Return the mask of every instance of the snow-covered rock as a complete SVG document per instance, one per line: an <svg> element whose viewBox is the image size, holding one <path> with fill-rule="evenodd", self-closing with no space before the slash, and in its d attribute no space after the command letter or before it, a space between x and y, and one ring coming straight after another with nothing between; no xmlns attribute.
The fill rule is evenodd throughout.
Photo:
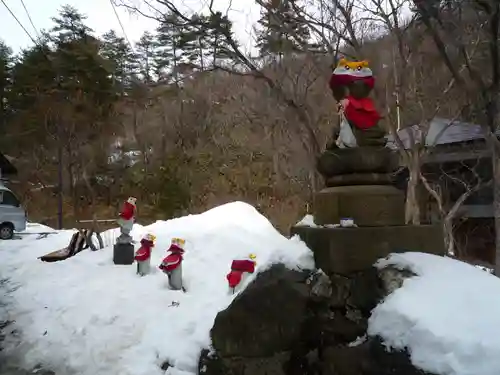
<svg viewBox="0 0 500 375"><path fill-rule="evenodd" d="M396 289L375 308L369 320L368 335L381 337L386 346L394 350L408 350L413 364L425 371L445 375L500 375L500 315L500 279L472 265L449 258L420 253L393 254L386 259L380 260L376 265L380 270L389 269L398 269L415 274L405 279L400 288Z"/></svg>

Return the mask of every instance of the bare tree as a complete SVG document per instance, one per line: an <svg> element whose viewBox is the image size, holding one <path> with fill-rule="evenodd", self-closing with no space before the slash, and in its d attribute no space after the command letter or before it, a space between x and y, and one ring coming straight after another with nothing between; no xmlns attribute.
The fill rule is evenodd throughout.
<svg viewBox="0 0 500 375"><path fill-rule="evenodd" d="M492 180L488 179L481 175L480 168L482 161L480 158L473 160L458 162L453 170L445 169L441 164L436 174L431 176L427 173L420 172L420 178L424 186L435 201L437 206L438 212L443 223L443 227L445 236L445 244L448 256L456 256L456 246L454 232L454 225L460 210L464 203L473 195L482 189L492 186ZM470 153L473 154L473 149Z"/></svg>
<svg viewBox="0 0 500 375"><path fill-rule="evenodd" d="M419 1L415 0L414 4L426 29L431 36L443 62L460 88L465 94L470 107L475 106L478 113L484 113L484 117L479 115L479 123L483 125L485 136L491 152L494 181L494 209L496 236L496 251L495 274L500 276L500 142L496 135L500 125L500 55L498 43L500 32L500 3L495 0L474 0L466 2L454 1L448 1L445 8L439 2ZM480 36L485 58L475 60L470 53L471 46L470 35ZM460 66L466 67L461 72Z"/></svg>
<svg viewBox="0 0 500 375"><path fill-rule="evenodd" d="M325 76L325 68L329 64L322 64L319 70L315 59L307 51L299 56L293 56L282 63L295 65L295 72L290 76L291 70L286 68L282 64L278 70L275 63L264 67L259 61L244 53L229 30L221 27L216 31L225 37L225 42L231 49L232 64L219 65L214 68L233 74L256 79L265 83L272 94L271 100L276 100L279 107L288 113L286 117L290 116L289 129L294 131L303 142L303 146L306 150L306 155L312 171L317 156L322 150L322 146L325 142L321 141L321 124L324 120L324 116L317 116L308 101L303 99L308 97L310 87L317 81L318 77ZM121 5L132 11L159 22L168 22L162 14L162 9L174 13L182 22L193 23L191 15L180 10L170 1L159 0L144 2L150 11L145 11L135 4L127 0L120 0L117 5ZM312 191L316 189L317 176L313 173L310 184ZM208 6L210 14L215 14L212 3ZM297 75L297 64L294 60L299 62L299 70L302 70L302 74ZM194 27L204 28L204 25L190 25ZM297 81L297 77L303 77L303 81ZM294 30L286 30L292 34Z"/></svg>

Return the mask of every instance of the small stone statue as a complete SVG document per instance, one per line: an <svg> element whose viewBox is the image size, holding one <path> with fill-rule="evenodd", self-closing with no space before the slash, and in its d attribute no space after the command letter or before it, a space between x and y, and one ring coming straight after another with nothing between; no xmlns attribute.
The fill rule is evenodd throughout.
<svg viewBox="0 0 500 375"><path fill-rule="evenodd" d="M130 196L124 203L116 223L120 226L120 235L117 237L116 242L113 248L113 263L119 265L131 265L134 261L134 249L133 240L130 234L135 220L136 206L136 198Z"/></svg>
<svg viewBox="0 0 500 375"><path fill-rule="evenodd" d="M151 255L152 249L154 246L154 242L157 238L151 234L147 234L140 240L141 246L138 250L135 255L135 259L137 263L137 274L141 276L147 275L150 271Z"/></svg>
<svg viewBox="0 0 500 375"><path fill-rule="evenodd" d="M129 197L124 203L118 217L117 223L120 228L120 235L117 239L116 244L124 243L132 243L132 238L130 235L134 222L135 222L136 204L137 199L133 197Z"/></svg>
<svg viewBox="0 0 500 375"><path fill-rule="evenodd" d="M340 130L337 140L330 143L329 148L336 148L372 146L384 146L386 142L385 138L385 131L377 125L381 117L377 111L373 102L369 95L374 86L375 80L367 61L353 62L341 59L332 74L329 84L333 95L338 104L338 111L341 119ZM353 142L352 137L356 140Z"/></svg>
<svg viewBox="0 0 500 375"><path fill-rule="evenodd" d="M163 260L159 267L168 277L169 283L169 287L173 290L179 290L186 291L183 287L182 272L182 265L184 250L185 240L180 238L173 238L171 244L170 248L167 250L168 254Z"/></svg>
<svg viewBox="0 0 500 375"><path fill-rule="evenodd" d="M240 285L243 280L244 276L251 274L255 272L256 262L256 254L250 254L247 259L241 259L233 260L231 266L231 270L226 276L230 290L233 295L238 285Z"/></svg>

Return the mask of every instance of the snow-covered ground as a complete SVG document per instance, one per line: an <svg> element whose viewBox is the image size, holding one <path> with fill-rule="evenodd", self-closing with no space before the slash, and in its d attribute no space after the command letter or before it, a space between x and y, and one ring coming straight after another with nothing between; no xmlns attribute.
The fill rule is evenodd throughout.
<svg viewBox="0 0 500 375"><path fill-rule="evenodd" d="M291 267L312 268L314 264L311 251L298 239L288 239L279 234L266 218L259 214L253 207L241 202L234 202L213 209L199 215L192 215L167 221L159 221L147 227L134 226L133 236L138 241L145 232L156 234L157 240L152 257L153 273L141 278L135 274L135 266L115 266L112 261L112 246L96 252L86 250L67 260L54 263L43 263L37 257L66 246L74 232L70 230L49 235L46 239L36 239L37 235L25 235L23 239L0 242L0 275L10 280L9 288L15 288L7 297L7 306L0 319L15 319L15 327L21 331L22 345L7 347L7 353L24 359L24 364L28 367L40 364L61 374L100 375L145 375L164 374L160 367L165 360L173 366L166 373L171 375L196 374L199 350L210 346L209 332L217 313L227 307L235 296L228 294L226 277L232 260L253 253L257 255L257 273L280 261ZM173 236L186 239L186 251L183 269L187 294L167 289L167 278L156 267L164 256ZM32 224L27 230L32 233L51 231L48 227ZM173 307L173 301L180 303ZM105 237L115 237L109 233Z"/></svg>
<svg viewBox="0 0 500 375"><path fill-rule="evenodd" d="M500 375L500 279L472 265L451 259L422 253L392 254L388 259L379 260L377 267L391 265L401 269L408 269L419 275L405 280L404 284L375 308L369 321L369 334L381 336L389 347L397 349L408 348L413 364L429 372L445 375Z"/></svg>
<svg viewBox="0 0 500 375"><path fill-rule="evenodd" d="M195 374L200 349L210 346L209 332L217 313L228 306L234 297L228 294L225 276L233 259L253 253L257 254L258 272L277 262L283 262L291 268L313 268L312 254L302 242L295 238L290 240L280 235L265 218L249 205L236 202L215 208L202 214L166 221L160 221L147 227L135 226L133 234L138 241L147 231L158 237L152 258L153 273L141 278L135 274L135 266L113 266L111 247L95 252L85 251L65 261L54 263L43 263L36 258L66 245L74 231L62 231L37 240L37 235L26 235L24 239L0 242L0 276L10 280L6 287L11 291L4 299L8 306L0 307L0 320L15 319L14 328L19 328L21 345L14 339L6 352L22 359L27 368L40 364L61 374L102 375L144 375L165 374L159 367L166 360L173 366L165 373L171 375ZM407 279L401 288L390 295L375 308L369 322L368 334L381 336L389 348L402 349L407 348L415 365L427 371L443 375L500 375L500 280L478 268L452 259L418 253L392 254L378 262L376 267L393 266L412 270L417 276ZM172 237L186 238L186 252L183 272L187 293L168 290L166 278L156 267L164 256ZM47 227L31 224L27 231L34 233L52 231ZM105 241L111 244L117 233L115 229L104 234ZM313 217L306 217L300 225L314 226Z"/></svg>

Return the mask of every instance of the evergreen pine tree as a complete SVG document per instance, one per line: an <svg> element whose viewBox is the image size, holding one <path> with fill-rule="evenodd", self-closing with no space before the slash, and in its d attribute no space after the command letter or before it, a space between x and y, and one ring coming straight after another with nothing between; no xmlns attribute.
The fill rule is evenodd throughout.
<svg viewBox="0 0 500 375"><path fill-rule="evenodd" d="M11 87L11 72L13 60L12 52L11 48L6 45L1 39L0 41L0 134L4 134L3 131L8 117L10 112L8 99Z"/></svg>
<svg viewBox="0 0 500 375"><path fill-rule="evenodd" d="M57 103L54 102L53 97L56 90L56 73L52 64L48 58L52 53L47 41L39 41L39 45L23 50L17 58L11 70L11 85L9 99L9 106L11 110L12 118L12 122L15 126L17 132L21 133L25 132L30 134L37 139L39 145L43 145L45 140L51 137L50 130L45 127L48 112L57 111ZM21 147L24 145L22 137L18 142Z"/></svg>
<svg viewBox="0 0 500 375"><path fill-rule="evenodd" d="M118 96L112 77L113 70L104 57L100 55L101 41L94 37L90 28L84 24L86 16L82 15L74 8L65 6L57 17L52 18L55 24L50 31L51 38L54 48L49 57L56 74L57 89L52 93L52 98L58 105L64 115L59 115L58 124L72 125L65 133L65 141L73 141L77 138L79 142L97 138L107 129L101 126L112 113L111 108Z"/></svg>
<svg viewBox="0 0 500 375"><path fill-rule="evenodd" d="M198 14L193 14L189 23L185 28L183 34L182 43L184 52L185 62L194 66L198 66L201 70L205 70L205 54L209 47L208 40L208 17Z"/></svg>
<svg viewBox="0 0 500 375"><path fill-rule="evenodd" d="M233 48L228 44L228 37L234 41L238 46L238 44L234 38L232 27L232 21L220 12L215 12L206 18L206 27L207 33L206 38L209 51L208 52L212 61L212 65L216 65L217 60L224 60L230 58L232 55Z"/></svg>
<svg viewBox="0 0 500 375"><path fill-rule="evenodd" d="M51 30L53 35L57 35L56 40L60 43L71 42L69 41L81 39L92 33L92 29L85 25L86 16L80 13L75 7L68 5L64 5L59 13L59 17L52 17L52 21L56 24Z"/></svg>
<svg viewBox="0 0 500 375"><path fill-rule="evenodd" d="M102 36L102 43L100 51L101 55L109 61L113 79L118 87L118 89L122 91L130 87L133 76L138 73L139 65L137 61L137 57L130 46L123 37L119 37L114 30L110 30Z"/></svg>
<svg viewBox="0 0 500 375"><path fill-rule="evenodd" d="M185 34L185 27L176 14L172 13L165 17L165 21L160 24L156 31L156 51L154 59L156 74L161 77L175 76L177 73L177 69L184 56L189 48L187 44L191 41L186 39Z"/></svg>
<svg viewBox="0 0 500 375"><path fill-rule="evenodd" d="M146 83L152 83L154 80L153 74L155 70L155 58L157 51L157 43L155 37L152 33L146 31L141 37L138 43L136 43L137 57L139 65L139 71L143 78Z"/></svg>
<svg viewBox="0 0 500 375"><path fill-rule="evenodd" d="M258 22L260 28L257 38L257 45L262 56L269 54L274 55L282 56L287 53L295 52L304 50L308 46L310 38L310 32L308 27L302 14L302 8L296 2L296 0L282 0L275 4L271 2L263 9L262 15Z"/></svg>

